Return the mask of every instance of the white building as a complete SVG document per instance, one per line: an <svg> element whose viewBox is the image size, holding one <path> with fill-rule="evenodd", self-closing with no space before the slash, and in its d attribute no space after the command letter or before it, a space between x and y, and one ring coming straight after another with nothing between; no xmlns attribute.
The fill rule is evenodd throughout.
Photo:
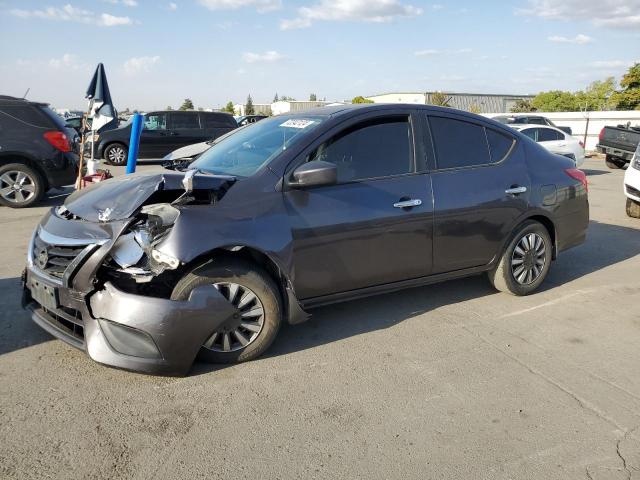
<svg viewBox="0 0 640 480"><path fill-rule="evenodd" d="M273 104L261 104L253 103L254 110L254 114L259 115L266 115L268 116L272 114L271 105ZM246 115L245 104L234 104L234 115L238 116L242 116Z"/></svg>
<svg viewBox="0 0 640 480"><path fill-rule="evenodd" d="M509 112L516 102L523 99L532 99L533 95L484 94L442 92L447 97L449 105L453 108L480 113L504 113ZM375 103L399 103L422 104L431 104L432 95L439 92L402 92L398 93L389 93L365 97Z"/></svg>

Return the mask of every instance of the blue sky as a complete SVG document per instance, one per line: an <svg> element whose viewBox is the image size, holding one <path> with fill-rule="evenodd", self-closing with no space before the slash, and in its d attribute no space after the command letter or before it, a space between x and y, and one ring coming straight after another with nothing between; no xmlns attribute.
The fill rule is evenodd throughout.
<svg viewBox="0 0 640 480"><path fill-rule="evenodd" d="M270 102L276 92L306 100L311 92L333 101L393 91L423 91L438 90L489 93L531 93L551 89L582 89L591 81L611 75L618 77L635 61L640 61L640 0L537 0L430 2L415 0L173 0L112 0L58 1L0 0L0 94L21 95L30 86L30 98L69 108L84 107L84 92L97 63L103 61L117 109L177 107L186 96L192 98L197 107L218 107L230 100L243 103L249 92L257 103Z"/></svg>

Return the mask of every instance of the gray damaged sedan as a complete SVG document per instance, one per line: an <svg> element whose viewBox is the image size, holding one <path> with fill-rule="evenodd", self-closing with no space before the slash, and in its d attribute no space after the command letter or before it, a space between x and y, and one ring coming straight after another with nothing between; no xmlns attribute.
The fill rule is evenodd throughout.
<svg viewBox="0 0 640 480"><path fill-rule="evenodd" d="M589 220L586 176L568 159L548 152L527 137L492 120L450 109L405 105L332 107L268 119L232 133L200 156L187 170L116 178L77 192L45 215L32 236L24 278L23 303L36 323L59 339L86 351L92 359L110 366L154 374L185 375L198 355L203 361L226 363L255 359L269 347L283 322L298 323L307 319L313 307L469 275L484 274L498 290L524 296L538 289L559 253L584 241Z"/></svg>

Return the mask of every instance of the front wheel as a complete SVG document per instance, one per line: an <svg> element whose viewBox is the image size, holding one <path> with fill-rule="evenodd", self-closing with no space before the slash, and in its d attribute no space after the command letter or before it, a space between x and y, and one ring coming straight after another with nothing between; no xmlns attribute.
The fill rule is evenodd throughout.
<svg viewBox="0 0 640 480"><path fill-rule="evenodd" d="M636 218L640 218L640 202L635 201L629 198L627 198L626 203L626 212L629 217Z"/></svg>
<svg viewBox="0 0 640 480"><path fill-rule="evenodd" d="M104 152L104 158L106 162L112 165L120 166L126 165L128 156L128 150L125 145L116 143L117 144L112 144L107 147Z"/></svg>
<svg viewBox="0 0 640 480"><path fill-rule="evenodd" d="M528 221L519 227L503 254L497 266L488 273L489 282L498 290L520 296L528 295L533 292L541 285L549 271L552 258L552 243L547 229L540 223L533 221Z"/></svg>
<svg viewBox="0 0 640 480"><path fill-rule="evenodd" d="M18 163L3 165L0 169L0 204L14 208L22 208L31 206L42 198L44 194L44 182L40 174L31 168L23 164Z"/></svg>
<svg viewBox="0 0 640 480"><path fill-rule="evenodd" d="M267 350L277 335L283 317L279 290L269 275L261 268L244 260L230 259L219 259L196 269L182 278L175 287L171 296L171 300L187 300L192 290L203 285L212 285L231 303L239 310L240 315L220 327L206 339L198 355L201 360L211 363L233 363L255 359Z"/></svg>

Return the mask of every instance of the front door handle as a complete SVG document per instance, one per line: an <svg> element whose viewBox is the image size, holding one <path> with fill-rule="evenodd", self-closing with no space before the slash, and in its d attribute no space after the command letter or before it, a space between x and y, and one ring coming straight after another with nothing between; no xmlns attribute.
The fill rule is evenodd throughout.
<svg viewBox="0 0 640 480"><path fill-rule="evenodd" d="M516 195L524 193L527 191L527 187L521 186L514 186L504 191L507 194L512 195Z"/></svg>
<svg viewBox="0 0 640 480"><path fill-rule="evenodd" d="M418 199L409 199L411 200L407 200L394 203L393 206L396 208L410 208L414 207L419 206L422 204L422 200Z"/></svg>

